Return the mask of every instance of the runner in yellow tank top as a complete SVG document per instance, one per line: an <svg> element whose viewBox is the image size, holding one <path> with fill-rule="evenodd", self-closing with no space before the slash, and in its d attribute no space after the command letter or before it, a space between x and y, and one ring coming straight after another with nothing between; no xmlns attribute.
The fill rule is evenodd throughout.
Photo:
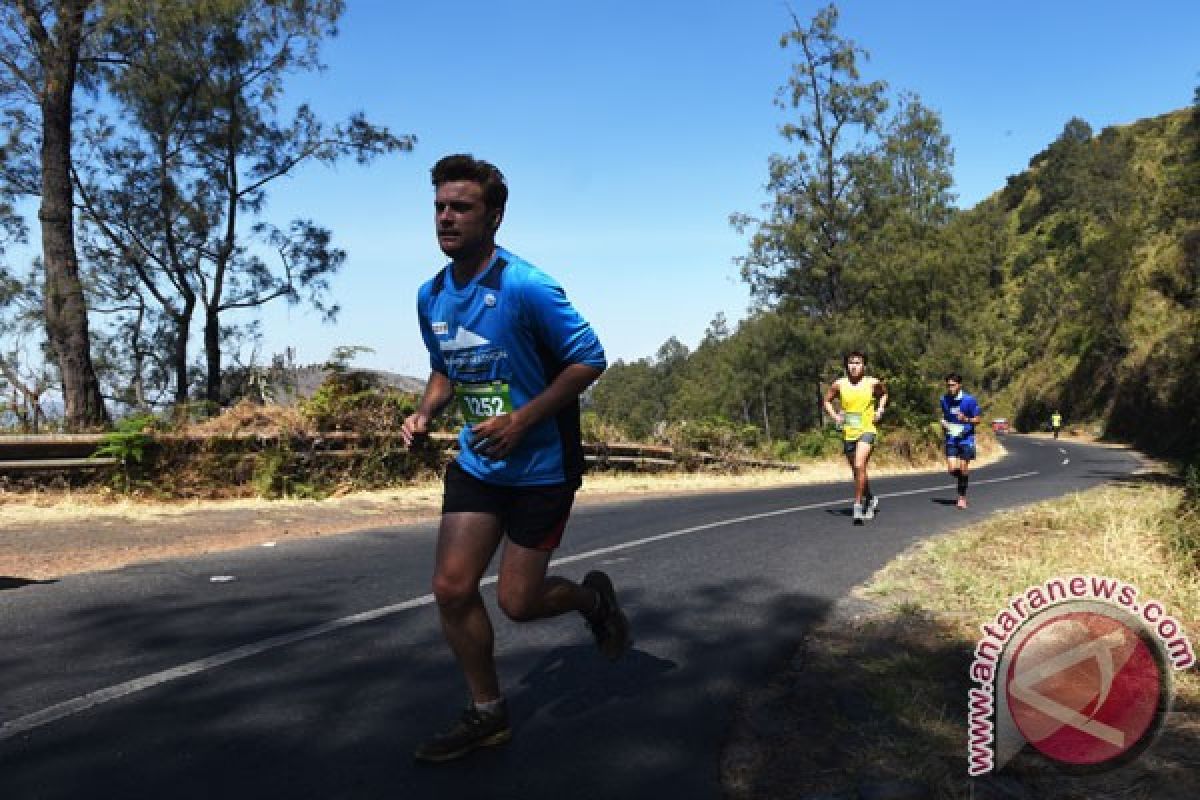
<svg viewBox="0 0 1200 800"><path fill-rule="evenodd" d="M863 524L864 520L873 518L878 506L878 500L870 491L867 466L877 434L875 424L883 415L888 399L886 387L882 381L865 374L866 356L857 350L847 355L844 360L847 375L834 381L826 394L823 408L843 429L844 451L852 471L855 484L855 497L853 509L853 522L857 525ZM834 408L833 401L838 400L839 410Z"/></svg>

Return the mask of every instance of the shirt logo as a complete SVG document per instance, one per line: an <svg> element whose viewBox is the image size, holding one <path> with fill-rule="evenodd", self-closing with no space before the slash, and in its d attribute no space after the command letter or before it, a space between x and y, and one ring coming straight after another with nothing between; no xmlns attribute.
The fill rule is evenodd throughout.
<svg viewBox="0 0 1200 800"><path fill-rule="evenodd" d="M444 352L450 352L478 347L490 344L490 341L475 333L470 331L464 327L459 328L454 338L447 341L440 341L440 349Z"/></svg>
<svg viewBox="0 0 1200 800"><path fill-rule="evenodd" d="M448 335L448 326L446 322L432 322L432 330L435 335Z"/></svg>
<svg viewBox="0 0 1200 800"><path fill-rule="evenodd" d="M496 306L497 300L494 294L488 293L484 298L484 302L485 306L490 308Z"/></svg>

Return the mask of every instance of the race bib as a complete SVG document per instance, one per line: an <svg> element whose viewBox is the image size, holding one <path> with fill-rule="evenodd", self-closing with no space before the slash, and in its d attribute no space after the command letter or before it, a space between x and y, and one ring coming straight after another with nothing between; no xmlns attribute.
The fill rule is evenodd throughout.
<svg viewBox="0 0 1200 800"><path fill-rule="evenodd" d="M862 412L844 412L844 426L848 428L862 428Z"/></svg>
<svg viewBox="0 0 1200 800"><path fill-rule="evenodd" d="M512 405L509 385L505 382L496 381L488 383L467 384L459 383L455 385L455 394L464 418L469 425L474 425L496 416L511 413Z"/></svg>
<svg viewBox="0 0 1200 800"><path fill-rule="evenodd" d="M965 424L946 421L945 423L947 432L951 437L958 437L962 435L966 428Z"/></svg>

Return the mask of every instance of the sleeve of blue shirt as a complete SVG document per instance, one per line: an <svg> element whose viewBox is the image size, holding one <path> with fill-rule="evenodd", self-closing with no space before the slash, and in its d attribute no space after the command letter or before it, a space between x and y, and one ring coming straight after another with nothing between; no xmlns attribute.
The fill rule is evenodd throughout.
<svg viewBox="0 0 1200 800"><path fill-rule="evenodd" d="M417 305L417 314L422 338L429 354L431 370L447 375L447 370L438 339L433 332L429 314L429 308L428 287L424 287L418 292Z"/></svg>
<svg viewBox="0 0 1200 800"><path fill-rule="evenodd" d="M604 350L591 326L578 312L569 301L563 288L546 274L532 269L523 285L522 298L529 323L541 343L552 352L561 365L583 364L603 371L607 365Z"/></svg>

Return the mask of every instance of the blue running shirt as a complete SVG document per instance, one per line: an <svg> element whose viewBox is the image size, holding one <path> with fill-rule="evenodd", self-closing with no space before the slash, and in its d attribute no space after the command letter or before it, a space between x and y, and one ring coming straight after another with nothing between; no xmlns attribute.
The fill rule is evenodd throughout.
<svg viewBox="0 0 1200 800"><path fill-rule="evenodd" d="M943 393L941 401L942 418L953 427L945 431L947 441L962 444L974 445L975 427L972 423L961 423L954 412L961 411L964 416L971 418L980 416L981 410L975 397L961 390L955 398ZM959 432L955 434L956 426Z"/></svg>
<svg viewBox="0 0 1200 800"><path fill-rule="evenodd" d="M418 319L432 370L446 375L467 398L453 401L478 419L520 408L542 392L565 367L581 363L602 370L607 366L604 351L592 328L572 306L561 286L551 277L499 246L490 265L462 288L455 285L450 264L418 290ZM528 429L517 448L504 459L491 460L469 448L471 422L460 431L458 463L466 472L488 483L512 486L545 485L577 481L584 469L578 400Z"/></svg>

